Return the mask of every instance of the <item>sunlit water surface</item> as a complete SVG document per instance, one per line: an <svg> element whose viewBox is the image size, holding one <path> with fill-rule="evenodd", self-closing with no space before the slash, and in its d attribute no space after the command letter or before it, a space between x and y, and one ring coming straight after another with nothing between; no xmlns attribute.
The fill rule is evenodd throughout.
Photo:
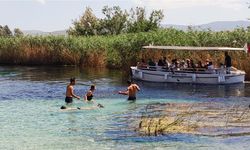
<svg viewBox="0 0 250 150"><path fill-rule="evenodd" d="M0 149L28 149L32 150L57 149L157 149L225 149L249 149L250 141L250 136L228 137L210 137L185 134L172 134L161 136L140 136L129 124L140 116L143 109L147 104L158 103L176 102L180 103L185 102L205 102L240 103L250 103L250 84L238 84L227 86L222 85L218 86L179 84L160 84L137 82L142 89L138 94L138 100L134 103L126 101L126 97L122 95L118 95L116 91L126 89L126 85L124 82L126 78L121 71L97 69L81 69L74 67L11 67L1 66L0 72ZM83 96L91 84L95 84L97 88L95 95L96 102L105 105L103 109L70 111L64 112L59 109L64 103L65 88L68 83L69 78L73 76L77 78L77 84L75 87L75 93L79 95ZM87 104L80 101L74 100L73 108L79 106L86 107L90 107L94 104Z"/></svg>

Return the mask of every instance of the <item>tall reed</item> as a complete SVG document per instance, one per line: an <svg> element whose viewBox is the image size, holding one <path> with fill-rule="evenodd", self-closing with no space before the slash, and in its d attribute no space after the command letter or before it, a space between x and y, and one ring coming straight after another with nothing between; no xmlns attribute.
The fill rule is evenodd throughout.
<svg viewBox="0 0 250 150"><path fill-rule="evenodd" d="M26 65L79 65L95 67L100 67L119 68L128 67L135 64L142 56L147 58L152 57L156 59L163 55L167 56L169 60L176 58L182 59L187 58L192 58L196 61L210 58L217 62L223 62L224 56L222 52L207 52L173 51L165 52L167 51L141 51L142 46L151 44L158 45L198 46L220 46L243 47L246 42L250 42L250 31L242 28L236 29L232 31L228 31L214 32L209 30L203 31L192 30L183 31L170 28L144 33L132 33L113 36L93 36L83 37L61 36L34 36L12 37L0 37L0 63L3 64ZM248 63L250 59L249 55L242 52L229 52L233 60L233 65L241 69L245 69L247 73L250 74L250 67Z"/></svg>

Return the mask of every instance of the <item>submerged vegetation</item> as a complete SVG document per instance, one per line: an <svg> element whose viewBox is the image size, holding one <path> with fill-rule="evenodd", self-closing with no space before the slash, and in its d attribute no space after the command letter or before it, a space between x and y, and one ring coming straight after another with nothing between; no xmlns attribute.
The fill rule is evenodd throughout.
<svg viewBox="0 0 250 150"><path fill-rule="evenodd" d="M227 137L228 136L239 136L250 135L250 129L249 125L250 121L249 117L250 115L248 104L241 103L241 104L230 104L211 102L204 103L177 103L155 104L150 104L145 107L145 110L142 110L142 115L140 119L135 121L131 123L131 126L137 130L140 134L149 136L153 135L157 136L158 135L176 133L185 133L198 135L211 136Z"/></svg>

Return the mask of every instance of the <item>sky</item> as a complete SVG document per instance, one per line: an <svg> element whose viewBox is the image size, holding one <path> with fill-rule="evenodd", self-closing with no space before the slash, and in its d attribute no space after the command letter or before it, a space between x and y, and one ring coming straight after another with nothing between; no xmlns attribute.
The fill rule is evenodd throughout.
<svg viewBox="0 0 250 150"><path fill-rule="evenodd" d="M39 30L48 32L67 29L72 25L73 20L78 19L83 13L86 7L91 7L96 17L103 17L101 9L105 6L120 6L123 10L138 7L136 6L144 7L148 14L153 10L163 10L165 16L162 24L194 25L198 25L218 21L234 21L243 20L247 21L247 18L250 18L250 9L247 8L250 4L250 0L0 0L0 25L8 25L11 29L15 28L19 28L22 30Z"/></svg>

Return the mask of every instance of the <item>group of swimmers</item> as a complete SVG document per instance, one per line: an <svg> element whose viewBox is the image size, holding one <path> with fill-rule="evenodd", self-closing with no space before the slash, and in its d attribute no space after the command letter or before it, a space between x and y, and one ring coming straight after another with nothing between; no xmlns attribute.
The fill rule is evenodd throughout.
<svg viewBox="0 0 250 150"><path fill-rule="evenodd" d="M66 105L72 104L73 102L73 98L75 98L79 100L81 99L79 95L78 97L75 93L74 95L74 86L76 83L76 79L71 77L70 82L67 86L66 90L66 94L65 101ZM131 81L127 81L128 85L128 86L127 90L123 91L119 91L118 94L127 95L128 95L128 100L135 101L136 99L136 95L137 91L141 91L140 90L139 86ZM94 104L93 97L94 97L95 85L91 85L89 90L88 90L84 96L84 101L87 102L93 102ZM100 104L97 104L98 109L99 108L103 108L104 106ZM65 106L62 106L61 109L69 109ZM75 109L82 109L84 108L78 107ZM71 107L70 109L72 109Z"/></svg>

